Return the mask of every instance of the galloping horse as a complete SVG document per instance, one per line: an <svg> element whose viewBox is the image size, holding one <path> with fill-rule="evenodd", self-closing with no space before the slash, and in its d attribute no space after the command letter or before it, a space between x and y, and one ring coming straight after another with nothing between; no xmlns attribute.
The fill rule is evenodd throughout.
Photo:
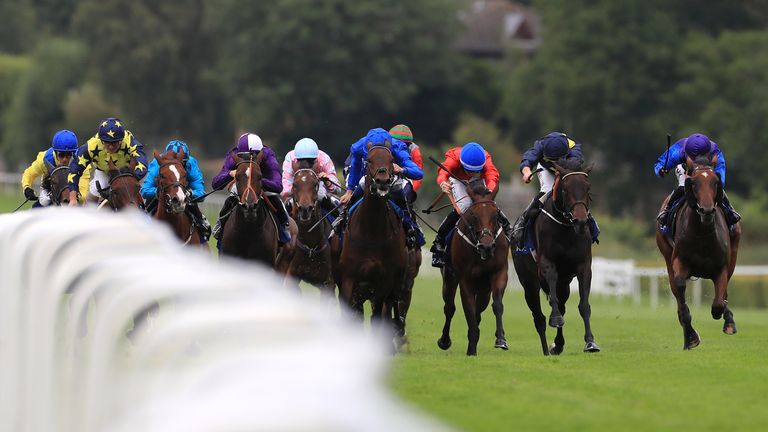
<svg viewBox="0 0 768 432"><path fill-rule="evenodd" d="M56 206L67 205L69 204L69 184L68 180L69 170L69 166L59 166L51 170L48 178L50 183L49 192L50 190L51 203Z"/></svg>
<svg viewBox="0 0 768 432"><path fill-rule="evenodd" d="M352 213L347 227L345 231L338 269L340 280L340 298L362 317L363 302L370 300L372 304L372 319L378 320L383 319L391 320L392 310L397 301L395 296L401 288L404 280L407 261L405 232L399 219L389 200L388 196L394 177L393 157L389 140L383 145L374 145L368 142L364 195L360 201L355 204L356 210Z"/></svg>
<svg viewBox="0 0 768 432"><path fill-rule="evenodd" d="M689 177L685 182L685 205L681 207L675 217L675 231L673 240L668 239L660 231L658 222L656 229L656 239L657 245L665 260L671 289L677 301L679 322L683 328L684 349L692 349L700 344L700 338L692 326L690 312L685 300L686 280L690 277L699 277L713 280L715 295L711 309L713 319L724 319L723 332L732 336L737 331L732 312L727 306L727 285L735 268L742 227L737 223L730 233L722 210L717 207L723 193L722 183L712 168L717 162L717 155L711 161L703 158L694 161L687 157L686 164Z"/></svg>
<svg viewBox="0 0 768 432"><path fill-rule="evenodd" d="M111 160L108 163L109 186L105 188L99 186L99 192L104 199L99 208L108 204L111 209L115 211L125 208L134 208L144 211L145 206L140 193L140 187L139 180L135 174L135 169L138 163L134 158L130 163L129 167L124 169L118 169Z"/></svg>
<svg viewBox="0 0 768 432"><path fill-rule="evenodd" d="M159 164L159 170L156 179L158 206L154 217L158 220L168 224L178 238L188 245L198 246L202 241L191 216L186 211L187 202L190 193L183 159L185 155L183 149L178 154L170 150L161 155L155 150L154 155Z"/></svg>
<svg viewBox="0 0 768 432"><path fill-rule="evenodd" d="M307 168L294 169L293 181L293 200L292 217L298 226L295 251L285 272L287 280L294 278L298 281L305 281L319 288L323 294L332 297L334 296L335 285L332 272L331 253L329 245L329 236L332 229L327 218L323 215L318 198L320 179L314 169Z"/></svg>
<svg viewBox="0 0 768 432"><path fill-rule="evenodd" d="M260 152L255 156L251 154L241 158L237 155L233 156L236 166L235 181L238 197L238 203L224 228L221 240L221 250L223 254L259 261L269 266L274 267L278 250L277 225L267 206L267 200L263 197L261 163L264 154Z"/></svg>
<svg viewBox="0 0 768 432"><path fill-rule="evenodd" d="M592 272L591 267L592 257L591 246L592 242L588 221L591 198L588 175L593 166L581 170L580 164L566 167L554 164L557 171L551 196L544 205L533 226L535 237L537 260L531 255L513 255L513 262L520 281L524 288L526 301L532 313L535 327L539 335L543 354L559 355L563 351L565 342L562 329L564 323L565 305L570 295L570 283L574 276L578 279L580 301L578 307L585 326L585 343L584 352L599 352L600 348L594 341L590 323L591 309L589 302ZM557 334L551 348L547 347L545 318L540 305L539 288L547 294L551 308L549 325L557 328Z"/></svg>
<svg viewBox="0 0 768 432"><path fill-rule="evenodd" d="M444 304L445 323L437 345L445 351L451 346L450 329L451 321L456 310L455 297L457 286L460 286L461 299L468 327L468 342L467 355L477 355L477 344L479 340L481 315L493 299L492 309L496 318L495 348L508 349L502 322L503 310L502 301L508 279L508 255L509 245L498 217L500 211L493 199L493 195L482 180L471 181L467 191L473 203L462 215L450 243L450 269L447 265L441 270L443 281L442 293Z"/></svg>

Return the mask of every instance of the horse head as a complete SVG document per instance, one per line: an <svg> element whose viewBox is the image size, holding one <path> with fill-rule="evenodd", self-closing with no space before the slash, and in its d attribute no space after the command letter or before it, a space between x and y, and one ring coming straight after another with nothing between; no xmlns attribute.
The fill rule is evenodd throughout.
<svg viewBox="0 0 768 432"><path fill-rule="evenodd" d="M687 204L699 214L702 224L709 225L713 225L715 218L715 208L718 202L722 199L723 191L722 183L719 177L712 168L717 164L718 159L717 154L710 159L706 156L699 156L694 160L687 156L686 159L686 165L688 177L685 181L685 195Z"/></svg>
<svg viewBox="0 0 768 432"><path fill-rule="evenodd" d="M262 179L263 177L260 165L264 156L263 152L259 152L256 156L251 153L246 153L233 155L233 159L236 164L235 182L238 194L238 204L244 209L246 220L253 221L256 217L257 207L261 200L263 191L262 186Z"/></svg>
<svg viewBox="0 0 768 432"><path fill-rule="evenodd" d="M69 204L69 184L68 180L69 170L69 166L59 166L51 170L48 178L49 184L49 189L51 196L52 203L57 206Z"/></svg>
<svg viewBox="0 0 768 432"><path fill-rule="evenodd" d="M493 201L491 192L486 186L484 180L480 178L476 179L472 178L468 183L467 192L473 203L464 214L464 220L475 242L475 247L482 261L493 257L496 247L496 241L502 231L498 216L499 212L497 204Z"/></svg>
<svg viewBox="0 0 768 432"><path fill-rule="evenodd" d="M154 155L159 165L158 175L156 179L157 190L158 190L157 196L163 205L166 213L173 214L180 214L185 210L190 193L189 191L186 171L184 165L184 151L183 149L178 153L172 150L167 151L161 155L155 150Z"/></svg>
<svg viewBox="0 0 768 432"><path fill-rule="evenodd" d="M394 159L391 148L391 142L388 140L381 144L374 145L371 141L367 145L368 154L366 162L366 188L382 197L388 195L391 187L395 179L394 174L394 167L393 163Z"/></svg>
<svg viewBox="0 0 768 432"><path fill-rule="evenodd" d="M144 203L141 197L139 180L134 173L138 162L132 158L128 168L118 169L111 159L108 164L109 188L99 190L108 201L113 210L117 210L129 207L144 210Z"/></svg>
<svg viewBox="0 0 768 432"><path fill-rule="evenodd" d="M577 234L583 234L587 232L588 228L589 207L591 202L590 185L588 176L593 167L593 163L583 169L581 167L581 161L577 164L573 163L565 166L555 163L556 174L555 181L552 191L552 199L556 210L562 215L565 220L573 225Z"/></svg>
<svg viewBox="0 0 768 432"><path fill-rule="evenodd" d="M294 171L293 188L293 194L294 206L296 210L297 222L302 223L310 223L313 213L317 210L318 197L320 181L318 176L313 169L302 168Z"/></svg>

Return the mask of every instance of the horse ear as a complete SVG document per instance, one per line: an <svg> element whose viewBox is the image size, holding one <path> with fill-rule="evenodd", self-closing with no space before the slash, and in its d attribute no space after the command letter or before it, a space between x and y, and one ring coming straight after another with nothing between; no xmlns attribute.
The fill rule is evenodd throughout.
<svg viewBox="0 0 768 432"><path fill-rule="evenodd" d="M312 169L317 173L320 173L322 170L319 159L315 159Z"/></svg>
<svg viewBox="0 0 768 432"><path fill-rule="evenodd" d="M293 160L291 164L292 170L294 173L299 169L299 165L298 160Z"/></svg>
<svg viewBox="0 0 768 432"><path fill-rule="evenodd" d="M552 163L554 167L558 173L562 173L565 172L565 169L558 164L557 162L554 162Z"/></svg>
<svg viewBox="0 0 768 432"><path fill-rule="evenodd" d="M179 161L183 161L186 155L184 148L180 148L178 153L177 154L177 158Z"/></svg>
<svg viewBox="0 0 768 432"><path fill-rule="evenodd" d="M366 148L368 151L372 148L373 144L373 143L369 141L366 145Z"/></svg>
<svg viewBox="0 0 768 432"><path fill-rule="evenodd" d="M694 161L689 157L691 156L686 155L686 166L688 171L692 170L695 166L695 165Z"/></svg>
<svg viewBox="0 0 768 432"><path fill-rule="evenodd" d="M235 163L236 164L240 163L242 160L235 151L231 155L232 159Z"/></svg>
<svg viewBox="0 0 768 432"><path fill-rule="evenodd" d="M138 164L137 160L134 158L132 158L129 164L130 172L132 173L135 171L136 167Z"/></svg>
<svg viewBox="0 0 768 432"><path fill-rule="evenodd" d="M711 164L713 167L717 165L719 158L719 157L716 153L711 159Z"/></svg>
<svg viewBox="0 0 768 432"><path fill-rule="evenodd" d="M584 172L588 174L591 172L594 167L594 163L590 163L587 167L583 169L583 173Z"/></svg>
<svg viewBox="0 0 768 432"><path fill-rule="evenodd" d="M264 158L264 152L262 151L263 152L259 152L254 161L257 164L261 164Z"/></svg>
<svg viewBox="0 0 768 432"><path fill-rule="evenodd" d="M161 156L155 148L153 151L154 158L158 160L162 159L161 158Z"/></svg>
<svg viewBox="0 0 768 432"><path fill-rule="evenodd" d="M118 171L118 169L112 160L108 158L107 161L108 171L112 172L117 171Z"/></svg>
<svg viewBox="0 0 768 432"><path fill-rule="evenodd" d="M386 140L384 143L384 145L387 149L391 149L391 142L390 140Z"/></svg>

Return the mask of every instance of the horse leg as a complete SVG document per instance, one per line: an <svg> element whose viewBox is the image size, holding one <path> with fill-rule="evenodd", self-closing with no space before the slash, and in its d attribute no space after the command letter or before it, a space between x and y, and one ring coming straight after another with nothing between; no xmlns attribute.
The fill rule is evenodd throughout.
<svg viewBox="0 0 768 432"><path fill-rule="evenodd" d="M724 321L723 332L730 335L735 334L737 331L732 312L727 306L727 296L728 270L726 267L713 281L715 286L715 299L712 306L712 315L714 319L718 319L723 316Z"/></svg>
<svg viewBox="0 0 768 432"><path fill-rule="evenodd" d="M691 324L692 319L685 299L686 281L689 275L688 271L679 259L672 259L672 268L669 274L671 290L676 299L678 307L678 316L680 324L683 328L684 338L684 344L683 349L687 350L697 347L700 343L700 339L697 333L694 329Z"/></svg>
<svg viewBox="0 0 768 432"><path fill-rule="evenodd" d="M406 320L412 297L412 291L415 280L409 275L405 278L403 290L399 299L395 305L396 314L395 318L398 329L398 333L399 343L401 346L409 342L406 333Z"/></svg>
<svg viewBox="0 0 768 432"><path fill-rule="evenodd" d="M468 341L467 356L477 356L477 346L479 339L479 324L477 318L477 309L476 298L470 285L467 281L463 280L460 283L460 293L468 329L467 335Z"/></svg>
<svg viewBox="0 0 768 432"><path fill-rule="evenodd" d="M444 309L445 321L441 336L437 342L438 346L443 350L447 350L451 345L450 330L451 322L456 310L455 301L455 296L458 282L453 274L447 270L443 270L443 280L442 295L444 303Z"/></svg>
<svg viewBox="0 0 768 432"><path fill-rule="evenodd" d="M347 306L349 311L353 311L353 317L361 322L363 321L363 311L362 302L357 301L353 298L354 290L354 281L349 277L343 275L340 291L340 297L339 295L340 302ZM344 311L343 306L341 311Z"/></svg>
<svg viewBox="0 0 768 432"><path fill-rule="evenodd" d="M547 284L550 288L549 303L551 307L551 313L549 317L549 326L557 328L564 326L564 319L560 310L560 300L558 296L557 284L558 278L557 270L555 264L544 256L540 256L540 277L546 280Z"/></svg>
<svg viewBox="0 0 768 432"><path fill-rule="evenodd" d="M506 270L501 272L492 279L492 299L493 297L492 309L496 319L496 339L494 347L505 350L509 349L505 336L505 332L503 326L503 313L504 311L503 298L508 279L508 274Z"/></svg>
<svg viewBox="0 0 768 432"><path fill-rule="evenodd" d="M525 300L533 318L534 326L540 338L542 351L545 356L549 355L549 351L546 336L546 320L541 308L540 297L540 281L536 264L530 255L524 257L513 255L513 264L519 280L524 290Z"/></svg>
<svg viewBox="0 0 768 432"><path fill-rule="evenodd" d="M551 293L557 293L559 301L558 306L558 310L563 317L566 312L566 303L570 295L570 278L558 278L557 283L553 289L549 289ZM550 348L550 354L555 355L561 354L564 350L564 345L565 343L562 326L557 328L557 332L553 343Z"/></svg>
<svg viewBox="0 0 768 432"><path fill-rule="evenodd" d="M591 281L592 275L591 266L591 262L586 262L577 268L577 278L579 286L579 293L580 299L578 307L581 316L584 322L585 332L584 336L585 346L583 351L591 353L600 351L599 347L594 341L594 337L591 328L590 320L591 316L591 307L589 303L589 296L591 288Z"/></svg>

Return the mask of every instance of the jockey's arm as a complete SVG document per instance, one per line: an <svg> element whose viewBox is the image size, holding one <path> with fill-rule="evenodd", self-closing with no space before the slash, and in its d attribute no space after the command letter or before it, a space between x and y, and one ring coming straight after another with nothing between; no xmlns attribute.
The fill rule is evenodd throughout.
<svg viewBox="0 0 768 432"><path fill-rule="evenodd" d="M144 200L149 200L155 198L157 194L156 179L159 172L159 165L156 159L152 159L154 160L149 164L149 167L140 191L141 195Z"/></svg>
<svg viewBox="0 0 768 432"><path fill-rule="evenodd" d="M492 189L491 190L491 194L490 196L492 200L495 200L499 190L499 184L496 184L494 188Z"/></svg>
<svg viewBox="0 0 768 432"><path fill-rule="evenodd" d="M292 193L293 175L293 163L289 155L287 155L282 165L282 183L283 189L281 195L284 199L289 197Z"/></svg>
<svg viewBox="0 0 768 432"><path fill-rule="evenodd" d="M44 161L43 160L45 152L40 152L36 158L27 169L23 172L22 179L22 191L27 188L31 188L34 181L39 178L43 177L46 173Z"/></svg>
<svg viewBox="0 0 768 432"><path fill-rule="evenodd" d="M206 194L205 193L204 178L196 159L192 157L190 157L186 165L188 183L192 195L192 199L196 199Z"/></svg>

